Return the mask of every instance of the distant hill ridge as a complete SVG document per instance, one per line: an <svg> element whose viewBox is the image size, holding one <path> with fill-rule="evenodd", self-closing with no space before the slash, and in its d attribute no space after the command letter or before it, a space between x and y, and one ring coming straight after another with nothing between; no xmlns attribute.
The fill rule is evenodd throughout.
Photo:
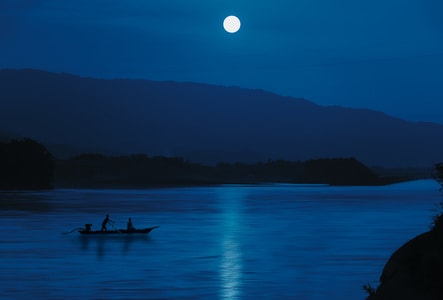
<svg viewBox="0 0 443 300"><path fill-rule="evenodd" d="M26 69L22 70L0 70L0 130L32 138L44 143L57 156L62 156L69 144L73 148L112 154L146 153L150 155L181 156L194 162L210 163L239 161L254 162L272 159L302 160L332 157L354 157L368 166L402 167L409 166L431 166L443 159L443 125L433 123L407 122L373 110L344 108L336 106L320 106L303 99L281 96L265 91L196 83L164 82L144 80L82 78L78 76Z"/></svg>

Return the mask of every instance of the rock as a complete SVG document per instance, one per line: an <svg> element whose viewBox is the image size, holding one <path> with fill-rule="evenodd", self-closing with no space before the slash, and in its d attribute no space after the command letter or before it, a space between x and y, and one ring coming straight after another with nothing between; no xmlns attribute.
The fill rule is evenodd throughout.
<svg viewBox="0 0 443 300"><path fill-rule="evenodd" d="M380 284L373 294L368 296L368 300L442 300L443 298L443 215L436 220L434 229L419 235L406 243L396 251L391 256L384 268L380 280Z"/></svg>

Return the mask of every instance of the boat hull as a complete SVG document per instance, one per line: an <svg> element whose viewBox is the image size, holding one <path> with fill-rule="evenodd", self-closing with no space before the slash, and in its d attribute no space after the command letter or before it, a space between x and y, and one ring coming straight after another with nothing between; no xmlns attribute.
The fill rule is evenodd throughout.
<svg viewBox="0 0 443 300"><path fill-rule="evenodd" d="M129 231L124 229L112 230L102 230L104 231L98 230L92 231L91 229L90 231L84 230L79 230L79 233L83 235L132 235L147 234L153 230L154 229L159 227L157 226L148 228L141 229L129 230Z"/></svg>

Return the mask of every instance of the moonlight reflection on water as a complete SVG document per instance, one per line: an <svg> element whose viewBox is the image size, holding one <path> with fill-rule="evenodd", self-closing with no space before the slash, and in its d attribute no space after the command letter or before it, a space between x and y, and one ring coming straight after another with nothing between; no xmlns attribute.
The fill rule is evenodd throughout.
<svg viewBox="0 0 443 300"><path fill-rule="evenodd" d="M219 199L219 204L222 210L222 222L221 226L223 229L222 245L223 253L221 261L221 272L220 272L222 284L222 299L239 299L241 295L241 285L242 263L242 254L238 239L239 239L238 232L242 230L240 221L241 215L243 196L242 190L231 187L233 188L220 189L217 194Z"/></svg>

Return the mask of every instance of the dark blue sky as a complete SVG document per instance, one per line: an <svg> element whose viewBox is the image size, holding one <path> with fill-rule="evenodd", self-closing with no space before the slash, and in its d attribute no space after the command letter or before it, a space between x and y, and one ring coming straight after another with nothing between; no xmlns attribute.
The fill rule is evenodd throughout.
<svg viewBox="0 0 443 300"><path fill-rule="evenodd" d="M0 0L0 68L33 68L105 78L139 78L162 80L190 81L264 89L284 95L303 97L321 105L336 105L376 109L407 120L443 122L443 0L375 0L367 1L345 0L205 0L12 0ZM226 33L222 27L224 16L235 14L241 19L242 29L236 34Z"/></svg>

